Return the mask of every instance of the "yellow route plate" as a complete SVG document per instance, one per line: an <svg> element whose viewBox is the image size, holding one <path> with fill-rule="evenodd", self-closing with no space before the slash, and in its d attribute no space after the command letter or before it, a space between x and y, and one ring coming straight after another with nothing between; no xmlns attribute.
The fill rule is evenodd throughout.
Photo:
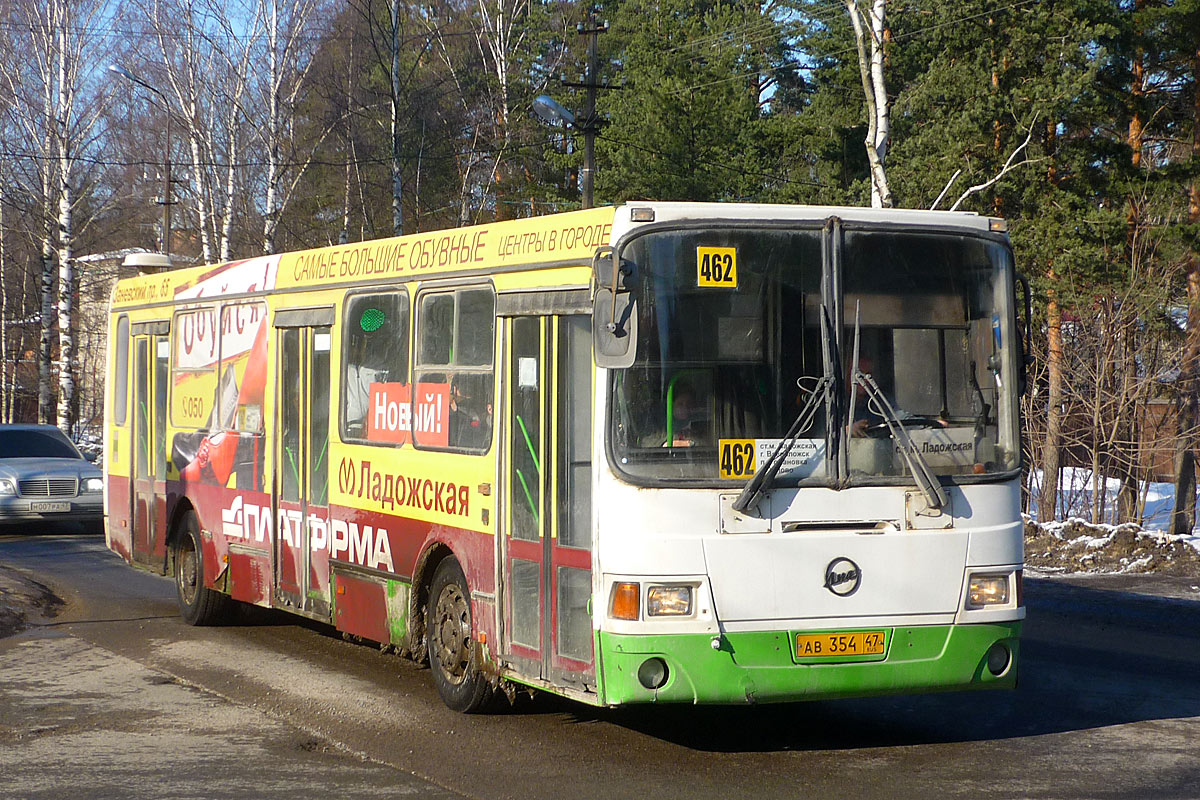
<svg viewBox="0 0 1200 800"><path fill-rule="evenodd" d="M697 247L697 286L703 288L737 288L738 284L737 273L737 251L735 247Z"/></svg>

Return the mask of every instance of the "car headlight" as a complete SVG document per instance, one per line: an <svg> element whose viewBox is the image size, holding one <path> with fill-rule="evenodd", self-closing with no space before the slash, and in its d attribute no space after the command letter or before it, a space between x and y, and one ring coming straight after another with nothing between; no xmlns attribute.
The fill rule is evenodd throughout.
<svg viewBox="0 0 1200 800"><path fill-rule="evenodd" d="M648 616L689 616L692 612L692 586L650 586L647 592L647 604L646 608Z"/></svg>
<svg viewBox="0 0 1200 800"><path fill-rule="evenodd" d="M11 495L16 495L16 490L13 481L6 479L0 479L0 496Z"/></svg>
<svg viewBox="0 0 1200 800"><path fill-rule="evenodd" d="M98 477L90 477L92 478L87 478L83 481L81 491L83 493L101 493L103 490L103 479Z"/></svg>
<svg viewBox="0 0 1200 800"><path fill-rule="evenodd" d="M980 608L999 605L1006 605L1009 601L1010 596L1009 587L1009 574L976 574L970 576L967 599L967 608Z"/></svg>

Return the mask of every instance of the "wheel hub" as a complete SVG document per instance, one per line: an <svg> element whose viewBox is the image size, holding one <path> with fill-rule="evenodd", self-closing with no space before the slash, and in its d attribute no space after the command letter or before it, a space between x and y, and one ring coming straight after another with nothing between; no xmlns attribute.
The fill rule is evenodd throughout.
<svg viewBox="0 0 1200 800"><path fill-rule="evenodd" d="M470 631L469 608L463 595L456 586L445 586L439 596L435 608L435 622L433 631L434 645L438 661L448 678L455 684L460 683L466 677L469 660L469 635Z"/></svg>
<svg viewBox="0 0 1200 800"><path fill-rule="evenodd" d="M198 561L194 548L185 548L180 555L180 563L178 572L180 593L185 603L189 605L195 600L199 580L198 571Z"/></svg>

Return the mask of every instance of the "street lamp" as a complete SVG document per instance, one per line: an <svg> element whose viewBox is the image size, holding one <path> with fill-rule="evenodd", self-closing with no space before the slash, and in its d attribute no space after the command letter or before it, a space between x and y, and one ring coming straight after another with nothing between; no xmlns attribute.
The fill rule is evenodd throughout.
<svg viewBox="0 0 1200 800"><path fill-rule="evenodd" d="M166 117L165 130L164 161L164 185L162 227L163 232L162 245L162 253L170 257L171 224L172 188L170 147L171 143L171 115L169 102L164 94L158 88L136 76L124 68L116 64L110 64L108 70L157 95L160 100Z"/></svg>
<svg viewBox="0 0 1200 800"><path fill-rule="evenodd" d="M538 117L548 124L553 125L561 124L579 131L583 133L585 142L584 163L582 170L582 209L593 208L593 178L595 165L594 150L594 138L598 128L594 112L583 120L577 120L577 116L547 95L540 95L533 102L533 110Z"/></svg>

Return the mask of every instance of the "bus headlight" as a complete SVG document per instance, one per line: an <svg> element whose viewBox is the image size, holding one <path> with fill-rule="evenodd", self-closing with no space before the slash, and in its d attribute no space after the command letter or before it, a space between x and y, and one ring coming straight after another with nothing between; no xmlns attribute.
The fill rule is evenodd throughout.
<svg viewBox="0 0 1200 800"><path fill-rule="evenodd" d="M968 588L967 605L969 609L1008 604L1010 596L1009 590L1010 576L1006 574L975 574L970 576Z"/></svg>
<svg viewBox="0 0 1200 800"><path fill-rule="evenodd" d="M692 612L692 586L650 586L647 592L647 616L689 616Z"/></svg>

